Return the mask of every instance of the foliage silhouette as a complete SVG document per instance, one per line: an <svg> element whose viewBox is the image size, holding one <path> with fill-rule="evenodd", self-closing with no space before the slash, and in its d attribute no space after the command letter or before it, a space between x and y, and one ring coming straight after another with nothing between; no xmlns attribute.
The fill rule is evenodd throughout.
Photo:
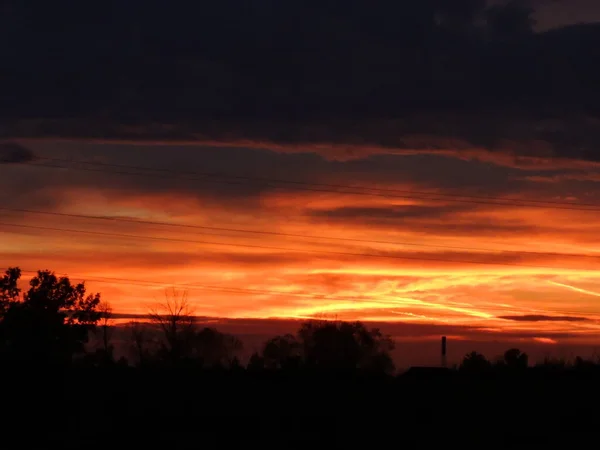
<svg viewBox="0 0 600 450"><path fill-rule="evenodd" d="M594 361L577 356L573 363L573 369L580 373L592 373L597 370L600 365L599 361Z"/></svg>
<svg viewBox="0 0 600 450"><path fill-rule="evenodd" d="M504 353L504 357L502 361L500 361L500 365L513 370L525 370L528 366L528 356L526 353L522 353L518 348L513 348L508 350Z"/></svg>
<svg viewBox="0 0 600 450"><path fill-rule="evenodd" d="M249 359L246 367L249 372L259 372L264 370L265 369L265 365L264 358L257 352L253 352L250 357Z"/></svg>
<svg viewBox="0 0 600 450"><path fill-rule="evenodd" d="M69 436L76 448L93 448L100 434L107 437L152 426L154 432L135 436L157 444L162 429L170 448L177 448L178 441L190 441L178 432L193 423L195 437L200 426L204 445L209 433L220 433L215 443L224 436L246 440L259 436L252 427L266 427L261 435L270 442L290 444L292 437L300 434L313 443L315 424L291 419L294 414L310 415L335 437L336 444L351 448L360 434L368 447L386 430L397 430L397 423L402 423L415 444L429 444L429 437L448 437L445 433L410 433L422 424L442 430L461 430L466 422L473 427L468 440L489 445L489 435L507 445L524 436L557 441L553 436L541 436L537 427L511 427L504 419L526 421L530 416L561 430L569 430L568 420L592 429L599 418L592 400L600 377L600 362L577 358L570 362L548 360L531 368L526 354L515 348L507 350L497 364L492 364L482 355L473 351L465 356L459 368L421 367L392 377L391 354L395 342L376 329L368 329L364 324L322 320L303 323L295 334L278 335L266 341L259 352L253 354L245 367L240 360L241 340L210 327L200 327L181 296L161 309L172 313L151 316L148 323L133 322L128 325L133 352L131 361L112 357L113 341L102 329L110 324L110 306L99 302L99 295L86 296L84 288L47 272L38 272L26 293L18 291L19 271L11 268L0 281L3 309L0 319L0 360L7 368L24 368L31 374L32 364L58 367L60 371L44 370L43 382L33 382L26 376L7 378L6 390L20 393L16 403L4 398L4 409L14 417L28 417L28 426L35 431L34 418L43 417L44 426L61 433L57 441L64 442L64 423L77 424ZM99 331L98 348L85 345L89 331ZM64 401L67 392L69 404L62 414L53 414L56 405ZM402 405L392 415L378 413L391 405ZM247 417L234 422L235 434L230 421L222 421L233 414ZM111 434L110 422L125 426ZM4 439L13 427L4 420ZM102 423L103 434L89 423ZM48 440L48 433L28 433ZM520 408L522 398L527 398L527 408ZM23 405L23 411L16 410L14 405ZM28 436L21 436L21 441L27 443ZM219 430L217 422L228 431ZM246 425L247 433L239 432Z"/></svg>
<svg viewBox="0 0 600 450"><path fill-rule="evenodd" d="M571 368L568 361L562 358L557 358L545 357L544 360L534 365L534 369L540 372L549 373L565 373ZM573 365L573 368L576 367L576 361Z"/></svg>
<svg viewBox="0 0 600 450"><path fill-rule="evenodd" d="M262 356L264 367L268 369L295 369L299 368L302 362L302 345L292 334L288 334L281 336L276 336L268 340L264 345Z"/></svg>
<svg viewBox="0 0 600 450"><path fill-rule="evenodd" d="M31 279L28 290L20 297L16 286L20 273L18 269L12 268L7 270L3 280L3 311L0 323L0 354L3 359L14 360L36 364L68 365L73 362L73 358L84 354L84 346L88 340L89 331L94 330L100 316L96 308L100 302L100 294L87 295L84 283L72 284L67 277L58 277L51 271L38 271L36 276Z"/></svg>
<svg viewBox="0 0 600 450"><path fill-rule="evenodd" d="M113 357L114 347L110 343L111 327L111 323L113 315L113 310L111 305L107 301L102 301L98 306L99 318L102 336L102 344L103 346L102 351L107 362L112 361Z"/></svg>
<svg viewBox="0 0 600 450"><path fill-rule="evenodd" d="M126 326L128 327L130 347L129 355L131 363L138 367L146 367L152 360L155 341L151 337L148 328L144 324L137 321L132 321Z"/></svg>
<svg viewBox="0 0 600 450"><path fill-rule="evenodd" d="M351 371L358 370L391 374L395 368L390 353L395 347L394 341L388 336L384 336L379 329L367 329L361 322L305 322L298 332L298 339L302 347L304 362L308 368L335 371Z"/></svg>
<svg viewBox="0 0 600 450"><path fill-rule="evenodd" d="M476 374L480 374L484 373L489 372L492 367L491 363L483 355L474 351L465 356L459 367L459 370L466 373Z"/></svg>
<svg viewBox="0 0 600 450"><path fill-rule="evenodd" d="M220 332L213 328L204 328L193 335L192 340L193 348L192 357L199 361L204 368L229 368L239 365L236 355L243 349L243 345L241 341L234 336Z"/></svg>
<svg viewBox="0 0 600 450"><path fill-rule="evenodd" d="M17 285L18 281L21 276L21 270L18 268L9 268L0 280L0 314L4 314L8 309L11 304L16 302L19 300L20 290Z"/></svg>

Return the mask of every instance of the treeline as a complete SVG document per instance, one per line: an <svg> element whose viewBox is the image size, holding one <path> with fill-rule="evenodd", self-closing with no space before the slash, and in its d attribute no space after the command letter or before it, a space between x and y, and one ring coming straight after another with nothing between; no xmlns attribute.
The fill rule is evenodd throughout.
<svg viewBox="0 0 600 450"><path fill-rule="evenodd" d="M167 368L253 370L298 369L336 371L355 371L392 375L394 367L390 353L394 346L393 340L376 329L369 329L360 323L313 321L303 324L295 335L275 336L267 341L260 352L255 352L244 366L239 358L244 344L233 335L222 333L213 328L198 327L185 294L181 295L174 291L160 308L149 313L150 324L135 322L128 324L131 351L130 358L116 358L111 336L113 329L111 325L112 309L97 293L88 294L83 283L73 284L68 277L59 277L51 271L40 271L31 279L27 291L19 288L20 268L9 268L0 280L0 361L7 364L42 365L61 367L103 367L115 365L149 368ZM91 336L100 336L99 345L90 346Z"/></svg>
<svg viewBox="0 0 600 450"><path fill-rule="evenodd" d="M244 363L238 358L243 347L239 339L215 329L198 326L188 309L186 296L171 295L161 310L150 312L150 324L132 322L128 325L130 358L114 358L110 306L97 294L88 294L83 286L44 270L31 279L28 289L19 290L20 269L10 268L0 279L0 418L3 424L2 445L13 441L30 448L48 448L52 442L64 448L106 448L127 442L155 447L159 442L170 448L187 448L196 441L205 448L253 447L268 448L337 448L375 448L399 440L422 445L439 441L465 441L487 445L497 441L510 448L523 437L554 444L560 436L572 445L574 437L593 438L599 418L596 406L600 400L597 363L580 359L571 364L553 360L531 368L526 355L513 348L493 362L476 353L469 353L457 368L412 371L396 377L390 353L395 345L391 338L358 322L310 321L302 324L296 334L272 337Z"/></svg>
<svg viewBox="0 0 600 450"><path fill-rule="evenodd" d="M173 290L159 309L149 312L149 323L131 322L127 325L127 356L116 357L111 335L114 330L112 309L98 293L88 294L83 283L73 284L68 277L59 277L51 271L40 271L30 280L28 290L19 289L21 271L17 268L9 268L0 280L0 363L8 366L88 367L184 368L188 370L210 370L259 373L270 372L301 373L358 374L390 377L396 373L391 353L395 346L394 340L377 329L370 329L360 322L308 321L302 324L295 334L280 335L269 339L245 361L240 361L244 343L235 337L212 328L198 326L185 293ZM549 359L533 367L529 366L528 356L517 349L508 349L503 356L491 362L477 352L468 353L459 365L445 371L432 372L440 376L462 374L482 376L507 373L540 372L595 371L600 365L595 361L577 358L572 362Z"/></svg>

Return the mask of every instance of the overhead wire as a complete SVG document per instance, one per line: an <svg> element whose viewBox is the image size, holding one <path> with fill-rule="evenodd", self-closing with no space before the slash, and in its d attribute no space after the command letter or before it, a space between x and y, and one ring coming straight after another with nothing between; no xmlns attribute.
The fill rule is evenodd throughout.
<svg viewBox="0 0 600 450"><path fill-rule="evenodd" d="M79 160L73 160L53 158L37 158L41 159L88 164L110 167L128 168L142 170L157 171L175 174L182 174L199 175L205 177L213 177L243 179L251 181L260 181L281 183L308 186L317 186L321 187L364 190L395 193L423 195L432 195L438 197L455 197L485 200L498 200L510 202L525 202L529 203L571 206L586 206L600 208L599 204L580 203L570 202L563 202L548 200L541 200L509 198L460 194L453 194L388 188L373 187L362 185L351 185L309 182L294 180L287 180L262 177L238 175L232 175L220 172L173 171L175 170L160 168L152 168L136 166L96 162L90 162Z"/></svg>
<svg viewBox="0 0 600 450"><path fill-rule="evenodd" d="M406 191L394 189L374 188L363 186L341 185L322 183L309 183L305 182L213 173L174 171L165 169L53 158L36 157L36 161L43 160L117 168L162 172L166 178L179 178L183 175L195 175L199 178L183 178L187 180L204 181L231 184L244 184L236 181L213 179L220 177L249 182L266 182L268 187L282 188L269 183L289 184L284 188L344 194L439 201L446 201L520 207L537 207L551 209L563 209L583 211L600 211L600 205L585 203L564 202L501 198L416 191ZM530 267L544 269L567 269L558 267L536 266L513 263L470 261L436 258L425 258L404 256L309 250L203 241L193 241L170 238L109 233L47 227L25 226L27 227L53 231L81 233L138 239L162 240L265 249L314 253L324 253L349 256L372 257L475 264ZM154 225L187 227L211 229L221 231L278 235L289 237L340 240L367 243L389 244L485 251L486 249L478 249L467 247L439 246L411 243L400 243L347 238L299 235L264 231L231 229L220 227L206 227L159 222L143 221ZM26 163L30 166L80 170L128 175L136 175L156 177L157 173L146 173L106 170L72 166L63 166L39 163ZM517 253L528 253L562 256L572 256L564 253L538 252L527 252L521 251ZM81 215L71 215L84 218L95 219L118 220L115 218L96 217ZM355 190L355 192L333 190L338 188ZM20 210L26 212L44 214L48 212ZM7 226L26 227L17 224L0 224ZM356 192L362 189L376 192ZM593 258L593 255L573 255ZM311 186L323 187L329 189L311 188ZM143 223L136 219L131 222ZM437 198L422 198L426 196ZM287 295L278 292L277 295ZM402 193L406 195L394 195Z"/></svg>
<svg viewBox="0 0 600 450"><path fill-rule="evenodd" d="M492 266L504 266L525 267L537 269L552 270L582 270L580 269L551 266L532 265L506 262L476 261L459 259L437 258L429 258L418 256L347 252L328 250L300 249L285 247L250 244L197 240L141 235L127 234L54 227L29 225L23 224L13 224L4 222L0 222L0 226L61 232L86 234L90 235L114 237L133 239L142 239L160 241L198 244L233 247L240 248L248 248L314 254L326 254L336 256L365 257L370 258L379 258L397 260L409 260L425 262L434 262L453 263L470 264Z"/></svg>
<svg viewBox="0 0 600 450"><path fill-rule="evenodd" d="M0 207L0 211L53 216L58 217L77 218L89 220L97 220L145 225L153 225L174 228L198 230L206 230L286 237L337 241L342 242L351 242L365 244L373 244L390 245L457 250L489 252L517 255L528 255L574 257L600 259L600 255L575 254L560 252L542 252L522 250L515 251L477 247L443 245L396 241L389 241L340 237L336 236L322 236L307 234L278 232L276 231L241 229L235 228L188 224L182 224L170 222L128 218L116 216L105 216L58 212L4 207ZM195 233L222 236L222 234L206 233Z"/></svg>
<svg viewBox="0 0 600 450"><path fill-rule="evenodd" d="M491 306L476 306L455 302L441 303L433 305L421 304L417 298L412 305L402 304L394 301L343 295L336 296L319 294L311 294L261 289L241 288L190 283L178 283L173 285L169 284L136 279L92 276L86 276L79 274L54 273L60 276L80 279L84 282L93 282L118 285L169 288L183 288L192 290L221 292L239 294L266 295L284 297L297 297L312 300L348 301L355 303L376 303L393 306L400 308L410 306L428 309L438 307L450 310L464 310L471 306L477 311L498 311L498 309ZM517 311L523 313L547 313L550 311L516 307L511 307L508 311ZM562 310L555 310L550 312L557 314L581 314L581 312ZM21 273L37 275L38 271L22 269ZM0 267L0 271L5 271L9 267Z"/></svg>
<svg viewBox="0 0 600 450"><path fill-rule="evenodd" d="M263 187L268 187L276 189L287 189L314 192L345 194L391 198L436 201L504 206L600 212L600 204L566 202L494 197L490 197L417 191L405 191L390 189L362 187L347 185L339 185L253 177L186 171L177 171L161 168L156 168L65 159L36 157L35 160L56 161L71 164L91 165L100 167L85 167L26 162L16 163L33 167L38 167L62 169L149 177L156 178L174 178L192 181L237 185L261 183ZM146 171L147 173L121 170L108 170L108 168L120 168ZM353 190L346 191L334 190L334 187ZM182 177L182 175L194 175L195 177ZM221 177L230 179L218 179Z"/></svg>

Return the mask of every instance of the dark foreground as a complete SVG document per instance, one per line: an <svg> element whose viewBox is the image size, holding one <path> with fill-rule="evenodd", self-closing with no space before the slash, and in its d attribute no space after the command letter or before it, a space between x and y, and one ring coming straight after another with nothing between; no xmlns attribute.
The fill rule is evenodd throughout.
<svg viewBox="0 0 600 450"><path fill-rule="evenodd" d="M496 448L597 445L600 410L600 373L541 373L532 369L518 374L460 375L454 372L435 376L421 375L392 378L371 378L336 374L320 375L273 373L249 373L245 371L192 373L187 371L120 369L78 369L67 372L39 371L32 373L2 372L2 448L133 448L154 447L171 448L380 448L425 447L435 444L451 447L475 445Z"/></svg>

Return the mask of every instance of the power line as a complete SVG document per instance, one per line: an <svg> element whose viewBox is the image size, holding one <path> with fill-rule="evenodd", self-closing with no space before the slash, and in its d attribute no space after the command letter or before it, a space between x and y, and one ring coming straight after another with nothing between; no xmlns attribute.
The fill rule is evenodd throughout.
<svg viewBox="0 0 600 450"><path fill-rule="evenodd" d="M179 287L206 290L224 291L233 293L289 296L313 299L331 299L331 297L327 297L323 295L315 295L289 292L284 292L269 290L263 290L244 288L239 288L222 286L182 283L184 284L177 284L173 287ZM129 285L135 285L155 287L166 287L167 285L163 283L135 279L107 277L91 277L75 274L70 274L69 277L73 277L80 278L85 281L89 281ZM26 273L37 274L37 271L23 269L21 273ZM7 270L7 268L0 268L0 270ZM66 276L68 274L60 274Z"/></svg>
<svg viewBox="0 0 600 450"><path fill-rule="evenodd" d="M334 297L318 294L308 294L293 292L284 292L271 290L229 287L200 284L179 283L175 285L167 285L162 283L136 279L105 277L89 277L76 274L72 274L68 275L59 273L59 275L78 278L85 282L89 281L93 282L110 284L134 286L188 288L194 290L223 292L241 294L268 295L287 297L298 297L313 300L347 301L361 303L374 302L372 303L389 304L390 306L403 307L410 306L427 308L432 306L417 301L416 299L412 305L400 304L394 301L364 298L350 297L346 296ZM450 310L454 309L465 310L469 307L472 307L478 311L498 311L499 308L495 308L490 306L480 306L476 308L472 305L458 304L435 304L435 306L439 306L447 308ZM550 311L515 307L507 309L507 311L518 311L532 313L546 313L550 312L560 314L581 314L581 311L558 310ZM25 273L37 275L37 271L23 269L20 273ZM0 271L4 271L8 269L7 267L0 267Z"/></svg>
<svg viewBox="0 0 600 450"><path fill-rule="evenodd" d="M440 193L420 191L372 187L361 185L349 185L325 183L306 182L295 180L288 180L259 177L254 177L239 175L232 175L221 172L174 171L170 169L156 168L97 162L90 162L78 160L72 160L56 158L48 158L36 157L36 159L49 160L63 162L71 162L111 167L134 169L152 171L156 171L174 174L180 174L199 175L205 177L232 178L254 181L272 182L308 186L315 186L331 188L353 189L395 193L423 195L433 195L437 197L457 197L484 200L498 200L510 202L525 202L539 204L561 205L572 206L587 206L600 208L600 205L596 204L566 202L533 200L527 199L503 198L488 196L482 196Z"/></svg>
<svg viewBox="0 0 600 450"><path fill-rule="evenodd" d="M396 302L385 300L350 297L345 296L337 297L322 295L307 294L292 292L285 292L269 290L261 290L245 288L239 288L198 284L180 283L172 287L202 290L217 291L232 293L285 296L306 298L316 300L346 300L354 302L373 302L392 305L400 307L405 305ZM101 277L90 277L74 274L58 274L61 275L78 278L84 281L137 286L162 287L167 286L163 283L125 278ZM466 309L468 305L448 304L450 305L441 304L438 306L444 306L450 308L455 308ZM488 306L477 308L480 310L492 310L496 311L498 309ZM36 275L37 271L23 269L21 272ZM539 312L541 311L524 308L512 308L530 312ZM420 306L427 307L416 300L412 306ZM558 311L565 314L568 311ZM0 268L3 271L8 268Z"/></svg>
<svg viewBox="0 0 600 450"><path fill-rule="evenodd" d="M373 302L398 306L406 306L393 301L342 296L342 298L323 295L307 294L292 292L285 292L270 290L242 288L197 284L186 284L177 284L173 287L189 288L193 289L215 291L231 293L266 295L288 296L304 298L315 300L346 300L356 302ZM85 277L81 275L74 275L72 274L68 277L73 277L80 278L85 281L91 281L105 283L128 285L134 285L154 287L165 287L166 285L162 283L124 278L100 277ZM23 273L37 274L37 271L27 270L20 270ZM457 305L444 305L452 308L461 308ZM7 270L7 268L0 268L0 270ZM414 305L419 305L417 300ZM490 310L494 308L486 307ZM67 276L67 274L62 275Z"/></svg>
<svg viewBox="0 0 600 450"><path fill-rule="evenodd" d="M178 228L233 232L309 239L315 239L372 244L377 244L447 249L456 250L477 251L498 252L506 254L519 255L557 256L570 257L591 258L600 260L600 256L580 254L573 254L557 252L516 251L500 250L484 248L428 244L405 242L362 239L288 233L260 230L254 230L198 225L186 224L180 224L169 222L138 219L131 219L120 217L99 216L91 215L34 210L15 208L0 207L0 211L4 211L33 214L47 215L61 217L77 218L118 222L148 225L154 225ZM217 233L198 233L200 234L223 236Z"/></svg>
<svg viewBox="0 0 600 450"><path fill-rule="evenodd" d="M404 191L378 188L358 187L339 185L280 180L264 178L258 178L230 175L218 175L209 173L174 171L166 169L157 169L134 166L70 160L55 158L43 158L39 157L35 159L110 167L161 172L161 174L155 173L144 173L118 170L110 170L95 168L24 162L20 163L32 167L54 168L125 175L142 176L156 178L178 178L193 181L237 185L242 185L257 181L262 183L262 187L269 187L277 189L288 189L315 192L360 195L378 197L436 201L503 206L543 208L548 209L600 212L600 205L596 204L514 199L506 199L495 197L481 197L455 194L431 193L416 191ZM344 189L355 189L355 191L344 191L322 188L313 188L309 186L323 186L338 187ZM381 192L361 192L356 189L363 189L376 190ZM289 186L280 186L272 183L296 183ZM177 175L189 175L198 175L195 178L177 176ZM219 176L238 180L230 180L218 179ZM403 196L394 192L407 192ZM486 201L476 199L487 199Z"/></svg>
<svg viewBox="0 0 600 450"><path fill-rule="evenodd" d="M341 256L364 257L380 258L398 260L407 260L470 264L500 266L526 267L530 268L550 270L575 270L570 268L546 266L529 265L516 263L500 262L492 262L465 260L438 258L428 258L413 256L386 255L370 253L359 253L323 250L299 249L281 247L249 244L231 243L173 238L124 234L94 231L71 229L31 225L6 223L2 222L0 226L34 229L50 231L87 234L101 236L118 237L132 239L142 239L172 242L189 243L212 245L242 248L250 248L314 254L327 254Z"/></svg>

